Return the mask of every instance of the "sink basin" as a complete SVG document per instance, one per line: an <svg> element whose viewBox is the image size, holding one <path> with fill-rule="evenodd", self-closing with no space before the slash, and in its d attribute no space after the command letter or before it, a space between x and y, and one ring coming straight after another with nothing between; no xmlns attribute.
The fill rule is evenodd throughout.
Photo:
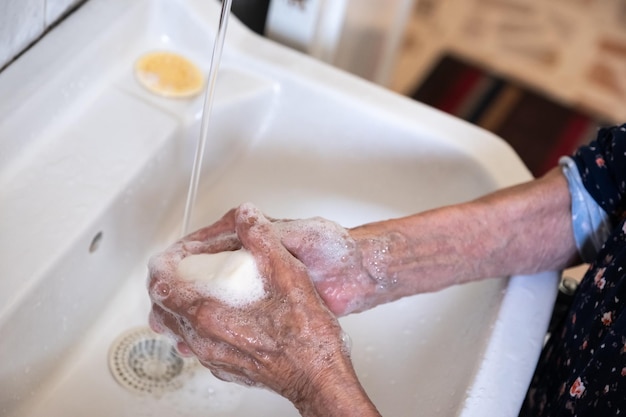
<svg viewBox="0 0 626 417"><path fill-rule="evenodd" d="M147 258L178 238L203 99L174 100L154 96L137 84L132 75L133 61L149 50L175 50L197 63L206 73L220 4L198 0L90 0L4 71L0 75L0 255L4 275L0 283L0 415L5 416L297 416L291 404L271 392L220 382L203 368L191 366L177 389L157 394L128 389L117 383L109 368L109 351L121 334L146 325L150 306L145 287ZM219 78L193 229L213 222L231 207L250 200L271 216L290 218L323 216L347 226L403 215L472 198L498 188L530 179L530 174L507 144L489 133L256 36L234 19L230 24ZM556 292L556 272L531 276L499 277L430 294L417 295L340 320L352 340L353 361L363 385L384 416L516 416L538 358Z"/></svg>

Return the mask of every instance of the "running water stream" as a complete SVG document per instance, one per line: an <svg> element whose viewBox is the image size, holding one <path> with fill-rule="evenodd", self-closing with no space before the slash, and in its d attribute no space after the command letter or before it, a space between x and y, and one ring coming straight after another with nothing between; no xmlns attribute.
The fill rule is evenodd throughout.
<svg viewBox="0 0 626 417"><path fill-rule="evenodd" d="M196 198L208 133L210 117L213 104L215 88L226 34L231 7L232 0L223 0L218 28L213 49L205 93L205 98L202 111L201 129L195 152L183 219L182 232L182 236L189 234L189 227ZM168 349L161 348L158 353L159 361L164 363L171 350L176 348L172 347Z"/></svg>
<svg viewBox="0 0 626 417"><path fill-rule="evenodd" d="M220 64L231 7L232 0L223 0L218 28L213 49L205 94L205 98L202 112L201 129L195 153L183 219L182 232L182 236L187 235L197 194L203 159L208 133L209 122L213 104L216 82Z"/></svg>

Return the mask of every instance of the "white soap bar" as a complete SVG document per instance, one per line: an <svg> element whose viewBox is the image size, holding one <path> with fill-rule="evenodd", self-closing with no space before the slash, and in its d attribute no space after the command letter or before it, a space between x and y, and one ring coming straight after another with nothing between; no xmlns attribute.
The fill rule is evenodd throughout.
<svg viewBox="0 0 626 417"><path fill-rule="evenodd" d="M185 257L179 264L177 268L177 277L184 280L197 282L200 289L205 290L208 295L216 298L223 302L236 307L240 307L261 299L265 295L264 284L253 257L247 250L241 250L211 254L198 254Z"/></svg>

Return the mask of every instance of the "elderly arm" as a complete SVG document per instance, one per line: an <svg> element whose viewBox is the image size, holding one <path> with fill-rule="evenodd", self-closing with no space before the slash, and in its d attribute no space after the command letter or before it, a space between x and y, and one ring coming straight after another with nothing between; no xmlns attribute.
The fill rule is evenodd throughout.
<svg viewBox="0 0 626 417"><path fill-rule="evenodd" d="M378 281L378 285L363 287L361 297L367 301L365 308L412 294L438 290L453 285L485 278L560 269L575 263L578 258L571 225L570 197L566 180L559 169L554 169L540 179L501 190L470 202L440 208L402 218L364 225L350 230L350 235L361 249L363 267L372 282Z"/></svg>
<svg viewBox="0 0 626 417"><path fill-rule="evenodd" d="M333 313L343 315L368 309L377 305L415 294L443 289L449 286L486 278L560 269L574 264L578 259L571 223L571 202L567 181L558 167L541 178L522 184L500 190L469 202L442 207L405 217L372 223L349 229L322 218L298 220L272 220L273 229L281 236L281 243L306 266L318 292ZM234 230L234 209L219 221L188 236L183 240L191 252L214 252L237 249L241 244Z"/></svg>
<svg viewBox="0 0 626 417"><path fill-rule="evenodd" d="M331 310L339 315L365 310L406 296L443 289L449 286L486 278L558 269L574 264L578 258L571 223L570 195L565 177L558 167L539 179L515 186L503 189L469 202L442 207L405 217L367 224L347 230L322 219L278 222L274 225L281 230L284 245L308 267L317 289ZM348 248L343 254L337 248Z"/></svg>
<svg viewBox="0 0 626 417"><path fill-rule="evenodd" d="M268 387L289 399L304 416L380 416L355 376L348 353L341 341L341 330L334 316L364 310L402 297L484 278L562 268L576 261L577 253L571 226L570 199L566 179L557 169L540 179L506 189L466 203L444 207L402 218L367 224L349 230L324 219L270 221L249 204L228 213L217 223L194 233L172 246L151 268L150 293L154 304L150 323L157 331L169 331L179 342L181 351L191 351L220 378ZM238 249L243 246L252 253L265 280L266 297L245 307L233 307L198 291L197 286L180 280L176 275L176 264L188 255Z"/></svg>

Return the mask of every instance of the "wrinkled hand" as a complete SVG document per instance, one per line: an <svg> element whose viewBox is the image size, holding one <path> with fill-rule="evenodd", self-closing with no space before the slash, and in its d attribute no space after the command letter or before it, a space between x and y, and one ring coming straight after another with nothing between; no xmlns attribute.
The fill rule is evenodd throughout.
<svg viewBox="0 0 626 417"><path fill-rule="evenodd" d="M273 225L281 237L282 244L308 268L311 277L318 292L328 307L338 316L366 310L382 302L381 296L390 283L384 260L379 255L385 249L379 248L380 241L371 237L367 234L348 230L333 222L320 217L308 219L275 221Z"/></svg>
<svg viewBox="0 0 626 417"><path fill-rule="evenodd" d="M308 390L319 389L316 380L329 373L345 371L355 380L346 350L341 338L341 329L335 317L324 304L315 290L304 265L296 259L283 247L276 229L259 211L250 205L245 205L233 211L220 223L170 247L167 251L151 259L149 290L154 304L151 316L151 325L158 332L168 332L179 341L179 350L192 353L219 378L251 385L260 385L270 388L297 404L312 395ZM193 282L177 279L175 273L178 262L190 254L237 248L241 243L254 257L259 271L264 280L265 294L263 298L242 307L234 307L202 294Z"/></svg>
<svg viewBox="0 0 626 417"><path fill-rule="evenodd" d="M387 243L371 238L364 228L349 230L331 221L318 217L304 220L281 220L271 219L271 226L287 250L297 258L306 266L318 292L330 310L338 316L365 310L387 300L380 291L389 286L393 278L386 269L385 258ZM231 209L218 221L183 238L181 244L191 253L212 253L237 249L242 246L235 230L235 216L238 209Z"/></svg>

